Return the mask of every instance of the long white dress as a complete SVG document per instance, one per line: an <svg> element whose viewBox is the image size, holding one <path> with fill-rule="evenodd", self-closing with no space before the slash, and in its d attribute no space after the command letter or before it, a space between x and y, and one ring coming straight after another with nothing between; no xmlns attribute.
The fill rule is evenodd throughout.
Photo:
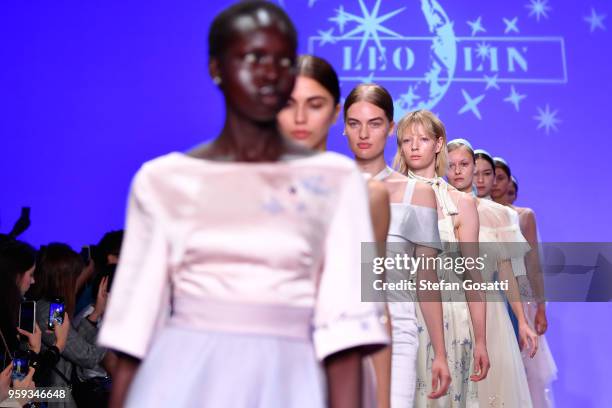
<svg viewBox="0 0 612 408"><path fill-rule="evenodd" d="M451 376L451 383L447 394L435 400L426 398L432 383L431 370L434 354L433 349L421 311L417 309L419 340L419 345L417 361L417 377L415 403L414 407L459 408L470 408L479 406L477 385L469 379L473 371L473 353L474 337L469 310L464 291L442 291L444 336L448 364ZM439 256L443 258L460 256L458 240L455 234L452 216L457 214L457 209L448 193L449 185L441 178L428 179L417 176L409 172L409 177L429 183L435 191L438 205L442 209L443 217L438 219L438 228L444 251ZM448 283L461 283L463 278L454 271L447 269L438 270L438 278Z"/></svg>
<svg viewBox="0 0 612 408"><path fill-rule="evenodd" d="M533 405L536 408L554 408L554 401L552 387L551 383L557 379L557 367L547 342L546 335L541 335L537 338L539 342L537 354L532 358L525 354L522 355L524 365ZM525 265L524 258L512 258L513 269L523 271L522 275L517 277L521 290L521 295L527 320L531 327L535 327L535 316L537 312L537 303L529 282ZM516 210L509 208L513 222L520 229L519 215Z"/></svg>
<svg viewBox="0 0 612 408"><path fill-rule="evenodd" d="M313 156L270 163L241 163L200 160L176 152L146 163L135 176L131 190L124 246L99 339L99 343L143 360L130 388L126 407L322 408L327 404L321 360L339 351L365 345L383 345L390 342L384 326L384 310L380 304L360 301L361 242L373 242L365 183L354 163L342 156L329 152Z"/></svg>
<svg viewBox="0 0 612 408"><path fill-rule="evenodd" d="M413 293L400 293L394 292L390 294L388 303L392 326L392 362L391 385L391 408L407 408L413 406L416 383L416 362L419 343L415 303L416 299ZM396 254L414 256L416 245L423 245L440 250L441 246L437 223L437 213L435 209L411 204L414 190L417 182L409 178L406 182L405 192L401 202L391 204L391 218L387 240L387 258L394 258ZM406 271L387 269L387 282L399 282L403 279L409 279L416 282L415 275L406 276ZM394 172L388 167L373 178L383 180Z"/></svg>
<svg viewBox="0 0 612 408"><path fill-rule="evenodd" d="M512 324L509 317L503 293L496 291L487 291L486 322L487 349L491 366L486 378L478 382L478 395L481 407L502 408L531 408L532 404L522 359ZM496 277L499 267L512 268L511 260L522 257L529 250L529 246L511 217L510 209L487 199L479 199L477 207L480 221L479 238L480 255L485 261L485 267L482 272L484 282L493 282L501 279ZM521 269L513 270L513 276L524 274Z"/></svg>

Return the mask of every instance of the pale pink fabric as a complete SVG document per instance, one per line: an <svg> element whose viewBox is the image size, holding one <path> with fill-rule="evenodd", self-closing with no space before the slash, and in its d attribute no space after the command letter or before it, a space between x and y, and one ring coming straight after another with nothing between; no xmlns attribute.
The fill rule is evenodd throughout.
<svg viewBox="0 0 612 408"><path fill-rule="evenodd" d="M317 358L321 359L340 350L365 344L386 344L389 340L382 322L383 312L381 304L360 302L361 242L373 242L364 180L350 159L328 152L306 158L270 163L217 162L197 159L176 152L146 163L135 176L130 194L125 239L118 268L99 340L100 344L140 358L146 356L159 326L167 325L171 302L198 302L264 306L273 312L261 322L268 328L274 319L274 307L311 310L308 323ZM214 321L198 321L202 314L181 313L169 319L182 319L183 326L206 324L206 329L250 333L243 320L228 316L216 327ZM277 336L283 334L283 318L279 318Z"/></svg>

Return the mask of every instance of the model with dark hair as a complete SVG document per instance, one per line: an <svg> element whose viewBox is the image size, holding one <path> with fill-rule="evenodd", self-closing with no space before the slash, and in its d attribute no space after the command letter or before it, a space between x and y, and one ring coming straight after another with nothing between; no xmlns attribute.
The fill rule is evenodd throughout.
<svg viewBox="0 0 612 408"><path fill-rule="evenodd" d="M287 105L279 112L277 119L279 130L285 137L308 148L321 152L326 151L330 127L336 122L340 111L340 91L339 80L335 70L326 60L312 55L303 55L298 58L296 82ZM364 359L364 407L372 407L385 408L390 406L391 348L386 347ZM370 178L367 185L371 219L374 230L375 240L378 244L380 256L384 255L384 247L389 227L390 217L389 196L382 182ZM387 329L390 333L390 322Z"/></svg>
<svg viewBox="0 0 612 408"><path fill-rule="evenodd" d="M507 161L500 157L494 157L495 169L495 181L491 195L496 202L509 206L517 212L520 229L532 248L520 263L526 267L527 279L520 279L519 282L524 300L524 305L527 318L540 336L540 352L533 359L523 358L532 399L535 407L550 408L554 406L553 394L551 384L557 377L557 368L545 336L548 326L546 314L546 306L543 276L540 261L538 232L536 223L535 212L530 208L514 206L509 200L508 194L512 181L512 174L511 169Z"/></svg>
<svg viewBox="0 0 612 408"><path fill-rule="evenodd" d="M371 174L375 180L380 180L389 191L391 203L391 220L387 241L387 257L392 258L396 255L427 258L435 256L441 247L437 226L437 218L434 193L428 185L412 180L389 168L385 163L384 150L387 141L393 133L393 99L385 88L376 84L361 84L354 88L348 95L344 105L344 132L356 161L362 172ZM398 291L390 291L387 295L392 327L391 407L413 407L416 382L416 360L418 345L418 327L414 303L420 300L427 327L432 334L431 341L435 355L431 365L431 390L428 396L433 399L438 398L445 394L451 381L445 354L442 315L439 292L416 290L417 298ZM407 271L387 270L388 282L400 282L405 279L415 282L425 280L438 282L434 269L421 268L409 275Z"/></svg>
<svg viewBox="0 0 612 408"><path fill-rule="evenodd" d="M283 10L266 0L235 3L216 17L209 32L209 69L213 80L223 94L226 114L223 129L216 139L187 153L171 153L144 164L133 180L128 211L125 240L99 342L122 353L113 381L110 407L305 407L360 407L361 357L388 344L382 305L360 302L361 242L373 242L371 223L361 221L369 218L365 183L352 161L330 152L317 154L284 138L277 128L276 116L286 104L294 85L297 39L293 25Z"/></svg>

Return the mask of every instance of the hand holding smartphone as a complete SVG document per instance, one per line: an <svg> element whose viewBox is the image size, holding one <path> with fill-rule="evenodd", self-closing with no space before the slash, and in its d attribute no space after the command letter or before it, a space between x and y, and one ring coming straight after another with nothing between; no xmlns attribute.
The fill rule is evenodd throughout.
<svg viewBox="0 0 612 408"><path fill-rule="evenodd" d="M32 301L24 301L20 303L19 320L19 328L30 333L34 333L34 329L36 312L36 302Z"/></svg>
<svg viewBox="0 0 612 408"><path fill-rule="evenodd" d="M12 363L13 365L11 376L12 380L22 380L28 375L29 367L29 361L27 353L20 351L15 353Z"/></svg>

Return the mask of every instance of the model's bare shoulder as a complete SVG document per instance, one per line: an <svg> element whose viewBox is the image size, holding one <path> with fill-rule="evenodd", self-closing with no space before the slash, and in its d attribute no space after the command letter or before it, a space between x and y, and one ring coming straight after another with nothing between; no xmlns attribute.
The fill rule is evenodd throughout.
<svg viewBox="0 0 612 408"><path fill-rule="evenodd" d="M434 192L432 188L429 184L417 181L415 184L414 191L411 204L419 206L428 207L433 209L437 207L437 204Z"/></svg>
<svg viewBox="0 0 612 408"><path fill-rule="evenodd" d="M378 208L382 207L389 206L389 193L386 186L384 182L378 181L380 180L369 179L367 183L369 197L370 203L371 208Z"/></svg>

